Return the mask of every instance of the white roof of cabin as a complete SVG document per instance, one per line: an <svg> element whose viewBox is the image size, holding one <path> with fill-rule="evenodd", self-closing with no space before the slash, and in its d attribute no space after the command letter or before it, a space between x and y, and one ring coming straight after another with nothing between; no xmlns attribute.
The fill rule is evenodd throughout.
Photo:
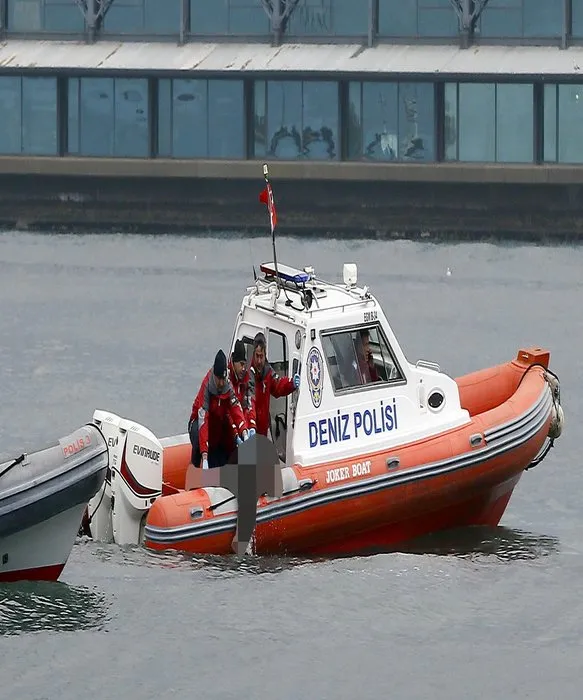
<svg viewBox="0 0 583 700"><path fill-rule="evenodd" d="M369 306L376 305L376 298L369 292L369 299L364 298L364 288L359 286L348 288L342 283L327 282L314 277L310 282L306 283L306 289L314 290L314 288L325 291L325 295L318 295L313 301L310 310L300 309L302 305L299 293L288 288L280 289L276 304L278 318L282 318L282 314L287 315L298 323L305 325L308 321L315 322L351 311L361 310ZM272 309L271 294L269 287L269 281L260 277L260 287L261 291L257 293L256 286L248 289L251 293L247 300L248 305L255 308L259 305L259 310L268 314L273 313ZM293 307L286 304L288 299L292 301ZM275 285L275 281L271 281L271 285Z"/></svg>

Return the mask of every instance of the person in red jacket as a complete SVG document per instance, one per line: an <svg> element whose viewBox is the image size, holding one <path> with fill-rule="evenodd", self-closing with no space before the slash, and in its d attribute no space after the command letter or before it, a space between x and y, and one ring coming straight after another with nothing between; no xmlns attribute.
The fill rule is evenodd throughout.
<svg viewBox="0 0 583 700"><path fill-rule="evenodd" d="M256 431L255 406L255 393L249 370L247 366L245 345L241 340L237 340L230 358L229 367L229 379L236 395L242 407L246 419L246 423L248 431L248 436L252 437Z"/></svg>
<svg viewBox="0 0 583 700"><path fill-rule="evenodd" d="M258 333L254 339L254 351L250 370L251 384L254 384L255 394L256 429L258 434L267 436L270 422L270 396L276 398L288 395L299 387L300 379L298 373L291 378L278 376L273 370L266 358L266 343L264 333Z"/></svg>
<svg viewBox="0 0 583 700"><path fill-rule="evenodd" d="M248 438L245 417L240 403L227 377L227 361L223 351L219 350L215 358L213 367L206 373L193 404L188 427L189 436L192 446L192 464L196 467L200 466L201 460L203 469L218 467L226 464L235 446L232 439L233 432L236 436L236 444L240 444Z"/></svg>
<svg viewBox="0 0 583 700"><path fill-rule="evenodd" d="M365 384L367 383L379 381L379 378L370 347L370 333L368 329L362 329L360 332L360 345L357 350L358 359L361 373Z"/></svg>

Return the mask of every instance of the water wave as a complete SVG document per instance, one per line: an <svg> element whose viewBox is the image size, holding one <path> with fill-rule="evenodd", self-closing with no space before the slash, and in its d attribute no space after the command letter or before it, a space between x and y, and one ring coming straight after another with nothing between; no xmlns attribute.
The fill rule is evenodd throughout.
<svg viewBox="0 0 583 700"><path fill-rule="evenodd" d="M67 632L83 630L104 630L109 620L109 605L104 595L100 593L81 586L74 586L61 582L20 582L0 585L0 636L8 636L47 631L56 632Z"/></svg>

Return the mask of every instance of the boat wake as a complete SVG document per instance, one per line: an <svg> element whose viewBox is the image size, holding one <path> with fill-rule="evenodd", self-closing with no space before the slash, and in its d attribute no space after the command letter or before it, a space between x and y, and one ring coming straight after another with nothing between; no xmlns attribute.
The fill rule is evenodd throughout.
<svg viewBox="0 0 583 700"><path fill-rule="evenodd" d="M110 620L108 612L109 605L102 594L81 586L75 586L59 582L42 582L24 582L17 584L0 584L0 636L10 636L48 631L53 632L67 632L85 630L103 631Z"/></svg>
<svg viewBox="0 0 583 700"><path fill-rule="evenodd" d="M464 528L426 535L411 542L406 546L401 546L398 551L402 553L440 555L438 556L456 556L473 558L486 556L495 557L503 561L532 560L558 553L561 544L557 537L499 526L495 527L477 527Z"/></svg>
<svg viewBox="0 0 583 700"><path fill-rule="evenodd" d="M157 569L167 569L187 571L204 571L205 575L225 577L229 576L274 574L286 571L304 565L313 564L317 561L326 561L324 557L259 556L253 554L237 555L213 555L191 554L172 550L162 551L152 551L140 545L129 545L121 546L111 543L97 543L84 536L78 542L76 546L84 545L91 550L91 555L103 562L117 566L136 566Z"/></svg>
<svg viewBox="0 0 583 700"><path fill-rule="evenodd" d="M170 569L188 571L203 571L206 576L239 576L275 574L303 566L313 566L319 563L387 554L411 554L472 559L488 557L507 562L534 560L560 552L560 540L553 536L504 527L475 527L451 530L424 536L392 548L373 548L353 554L329 556L264 556L248 554L242 556L230 555L194 555L172 550L162 551L151 551L139 545L122 546L92 542L89 538L83 538L95 557L111 564L123 566L134 565L159 569Z"/></svg>

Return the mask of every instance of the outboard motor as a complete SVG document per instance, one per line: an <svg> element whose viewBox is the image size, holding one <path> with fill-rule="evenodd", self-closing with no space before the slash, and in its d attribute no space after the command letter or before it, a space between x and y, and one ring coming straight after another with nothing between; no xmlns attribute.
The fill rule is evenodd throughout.
<svg viewBox="0 0 583 700"><path fill-rule="evenodd" d="M142 542L146 516L152 504L162 493L163 465L163 447L154 434L145 427L122 418L119 423L119 444L123 445L118 463L112 469L112 517L113 539L118 545L138 544Z"/></svg>
<svg viewBox="0 0 583 700"><path fill-rule="evenodd" d="M106 473L106 478L102 487L88 503L88 525L91 536L94 540L106 542L113 542L112 513L112 469L119 469L120 457L123 440L120 434L119 427L121 419L118 415L101 410L94 410L92 421L101 431L106 441L109 453L109 466Z"/></svg>

